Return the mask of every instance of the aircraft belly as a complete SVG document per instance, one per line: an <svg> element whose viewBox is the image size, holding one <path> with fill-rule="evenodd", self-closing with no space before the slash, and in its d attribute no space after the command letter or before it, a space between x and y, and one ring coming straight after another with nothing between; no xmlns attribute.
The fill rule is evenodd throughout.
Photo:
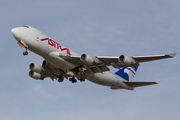
<svg viewBox="0 0 180 120"><path fill-rule="evenodd" d="M114 78L113 77L109 72L105 72L101 73L96 73L93 75L88 75L87 79L90 81L101 85L110 86L117 84L118 84L118 80Z"/></svg>
<svg viewBox="0 0 180 120"><path fill-rule="evenodd" d="M97 84L106 86L113 87L119 89L132 89L128 87L124 84L122 79L114 74L110 72L104 72L102 73L96 73L93 75L88 75L87 79L92 82Z"/></svg>

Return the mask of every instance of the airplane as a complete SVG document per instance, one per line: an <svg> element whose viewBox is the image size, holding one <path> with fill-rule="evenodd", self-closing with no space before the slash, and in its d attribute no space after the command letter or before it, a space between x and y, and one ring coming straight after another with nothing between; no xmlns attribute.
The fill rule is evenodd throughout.
<svg viewBox="0 0 180 120"><path fill-rule="evenodd" d="M23 55L28 55L27 49L41 56L44 60L41 65L33 63L32 62L29 66L30 69L29 76L37 80L44 80L44 78L50 78L54 81L55 78L58 82L62 82L65 78L74 83L76 83L78 79L81 83L86 79L92 82L100 85L107 86L114 90L119 89L134 90L135 87L138 87L150 85L157 84L156 82L144 82L132 81L138 68L139 63L146 62L163 59L168 58L173 58L177 53L160 55L140 56L135 56L129 57L125 55L121 55L116 57L108 56L92 56L85 54L80 55L63 46L42 32L30 26L26 25L26 26L13 28L11 31L13 35L16 40L18 45L25 48ZM111 73L108 66L112 66L115 68L120 69L115 73Z"/></svg>

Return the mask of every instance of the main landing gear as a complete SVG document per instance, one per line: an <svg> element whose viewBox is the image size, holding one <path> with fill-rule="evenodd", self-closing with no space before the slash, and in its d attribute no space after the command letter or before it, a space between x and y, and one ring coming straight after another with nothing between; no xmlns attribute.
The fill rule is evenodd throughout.
<svg viewBox="0 0 180 120"><path fill-rule="evenodd" d="M84 82L85 80L85 78L81 78L80 81L80 82Z"/></svg>
<svg viewBox="0 0 180 120"><path fill-rule="evenodd" d="M58 80L59 84L61 81L62 83L64 79L63 79L62 75L57 75Z"/></svg>
<svg viewBox="0 0 180 120"><path fill-rule="evenodd" d="M77 77L79 81L80 79L80 82L84 82L86 77L86 68L79 68L78 77Z"/></svg>
<svg viewBox="0 0 180 120"><path fill-rule="evenodd" d="M76 74L71 71L64 71L62 70L57 73L54 78L54 79L58 80L59 83L64 81L64 78L68 78L67 79L69 78L69 81L73 82L71 83L76 83L78 79L80 82L84 82L86 77L86 70L81 68L79 69L81 70L79 73L79 70L77 74L76 72ZM77 76L77 80L76 78Z"/></svg>
<svg viewBox="0 0 180 120"><path fill-rule="evenodd" d="M71 78L69 78L69 81L73 82L71 83L76 83L77 81L74 76Z"/></svg>
<svg viewBox="0 0 180 120"><path fill-rule="evenodd" d="M59 75L57 76L58 80L59 83L64 81L64 80L61 75ZM76 83L77 81L74 76L71 78L69 78L69 81L73 82L71 83Z"/></svg>
<svg viewBox="0 0 180 120"><path fill-rule="evenodd" d="M76 83L77 81L74 75L73 77L69 78L69 81L73 82L71 83ZM61 75L59 75L57 76L59 84L61 82L63 82L63 77L62 79ZM80 78L80 82L86 81L85 80L85 78L81 79Z"/></svg>

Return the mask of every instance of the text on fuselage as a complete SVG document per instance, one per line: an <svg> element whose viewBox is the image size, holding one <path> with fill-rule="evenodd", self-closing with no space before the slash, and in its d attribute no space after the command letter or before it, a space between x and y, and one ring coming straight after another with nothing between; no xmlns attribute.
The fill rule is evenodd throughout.
<svg viewBox="0 0 180 120"><path fill-rule="evenodd" d="M70 54L70 50L67 48L62 48L60 44L49 38L45 38L43 39L39 39L42 41L46 41L47 40L49 45L54 46L54 48L60 49L62 51L66 50L68 55L72 55Z"/></svg>

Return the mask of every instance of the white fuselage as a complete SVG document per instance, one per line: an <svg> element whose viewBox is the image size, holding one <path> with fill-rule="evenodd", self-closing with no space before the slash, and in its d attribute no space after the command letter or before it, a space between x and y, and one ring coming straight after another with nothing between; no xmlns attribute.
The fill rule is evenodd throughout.
<svg viewBox="0 0 180 120"><path fill-rule="evenodd" d="M62 69L63 70L69 70L74 68L77 67L77 66L63 59L61 56L77 56L78 54L62 46L58 43L53 40L43 33L32 27L28 26L26 27L21 27L12 29L12 32L17 41L21 41L25 46L28 46L27 50L28 49L33 52L41 56L47 61L58 68ZM129 89L131 90L134 89L128 86L127 86L123 83L124 79L117 75L110 72L104 72L102 73L88 74L87 77L88 80L97 84L108 86L119 89Z"/></svg>

